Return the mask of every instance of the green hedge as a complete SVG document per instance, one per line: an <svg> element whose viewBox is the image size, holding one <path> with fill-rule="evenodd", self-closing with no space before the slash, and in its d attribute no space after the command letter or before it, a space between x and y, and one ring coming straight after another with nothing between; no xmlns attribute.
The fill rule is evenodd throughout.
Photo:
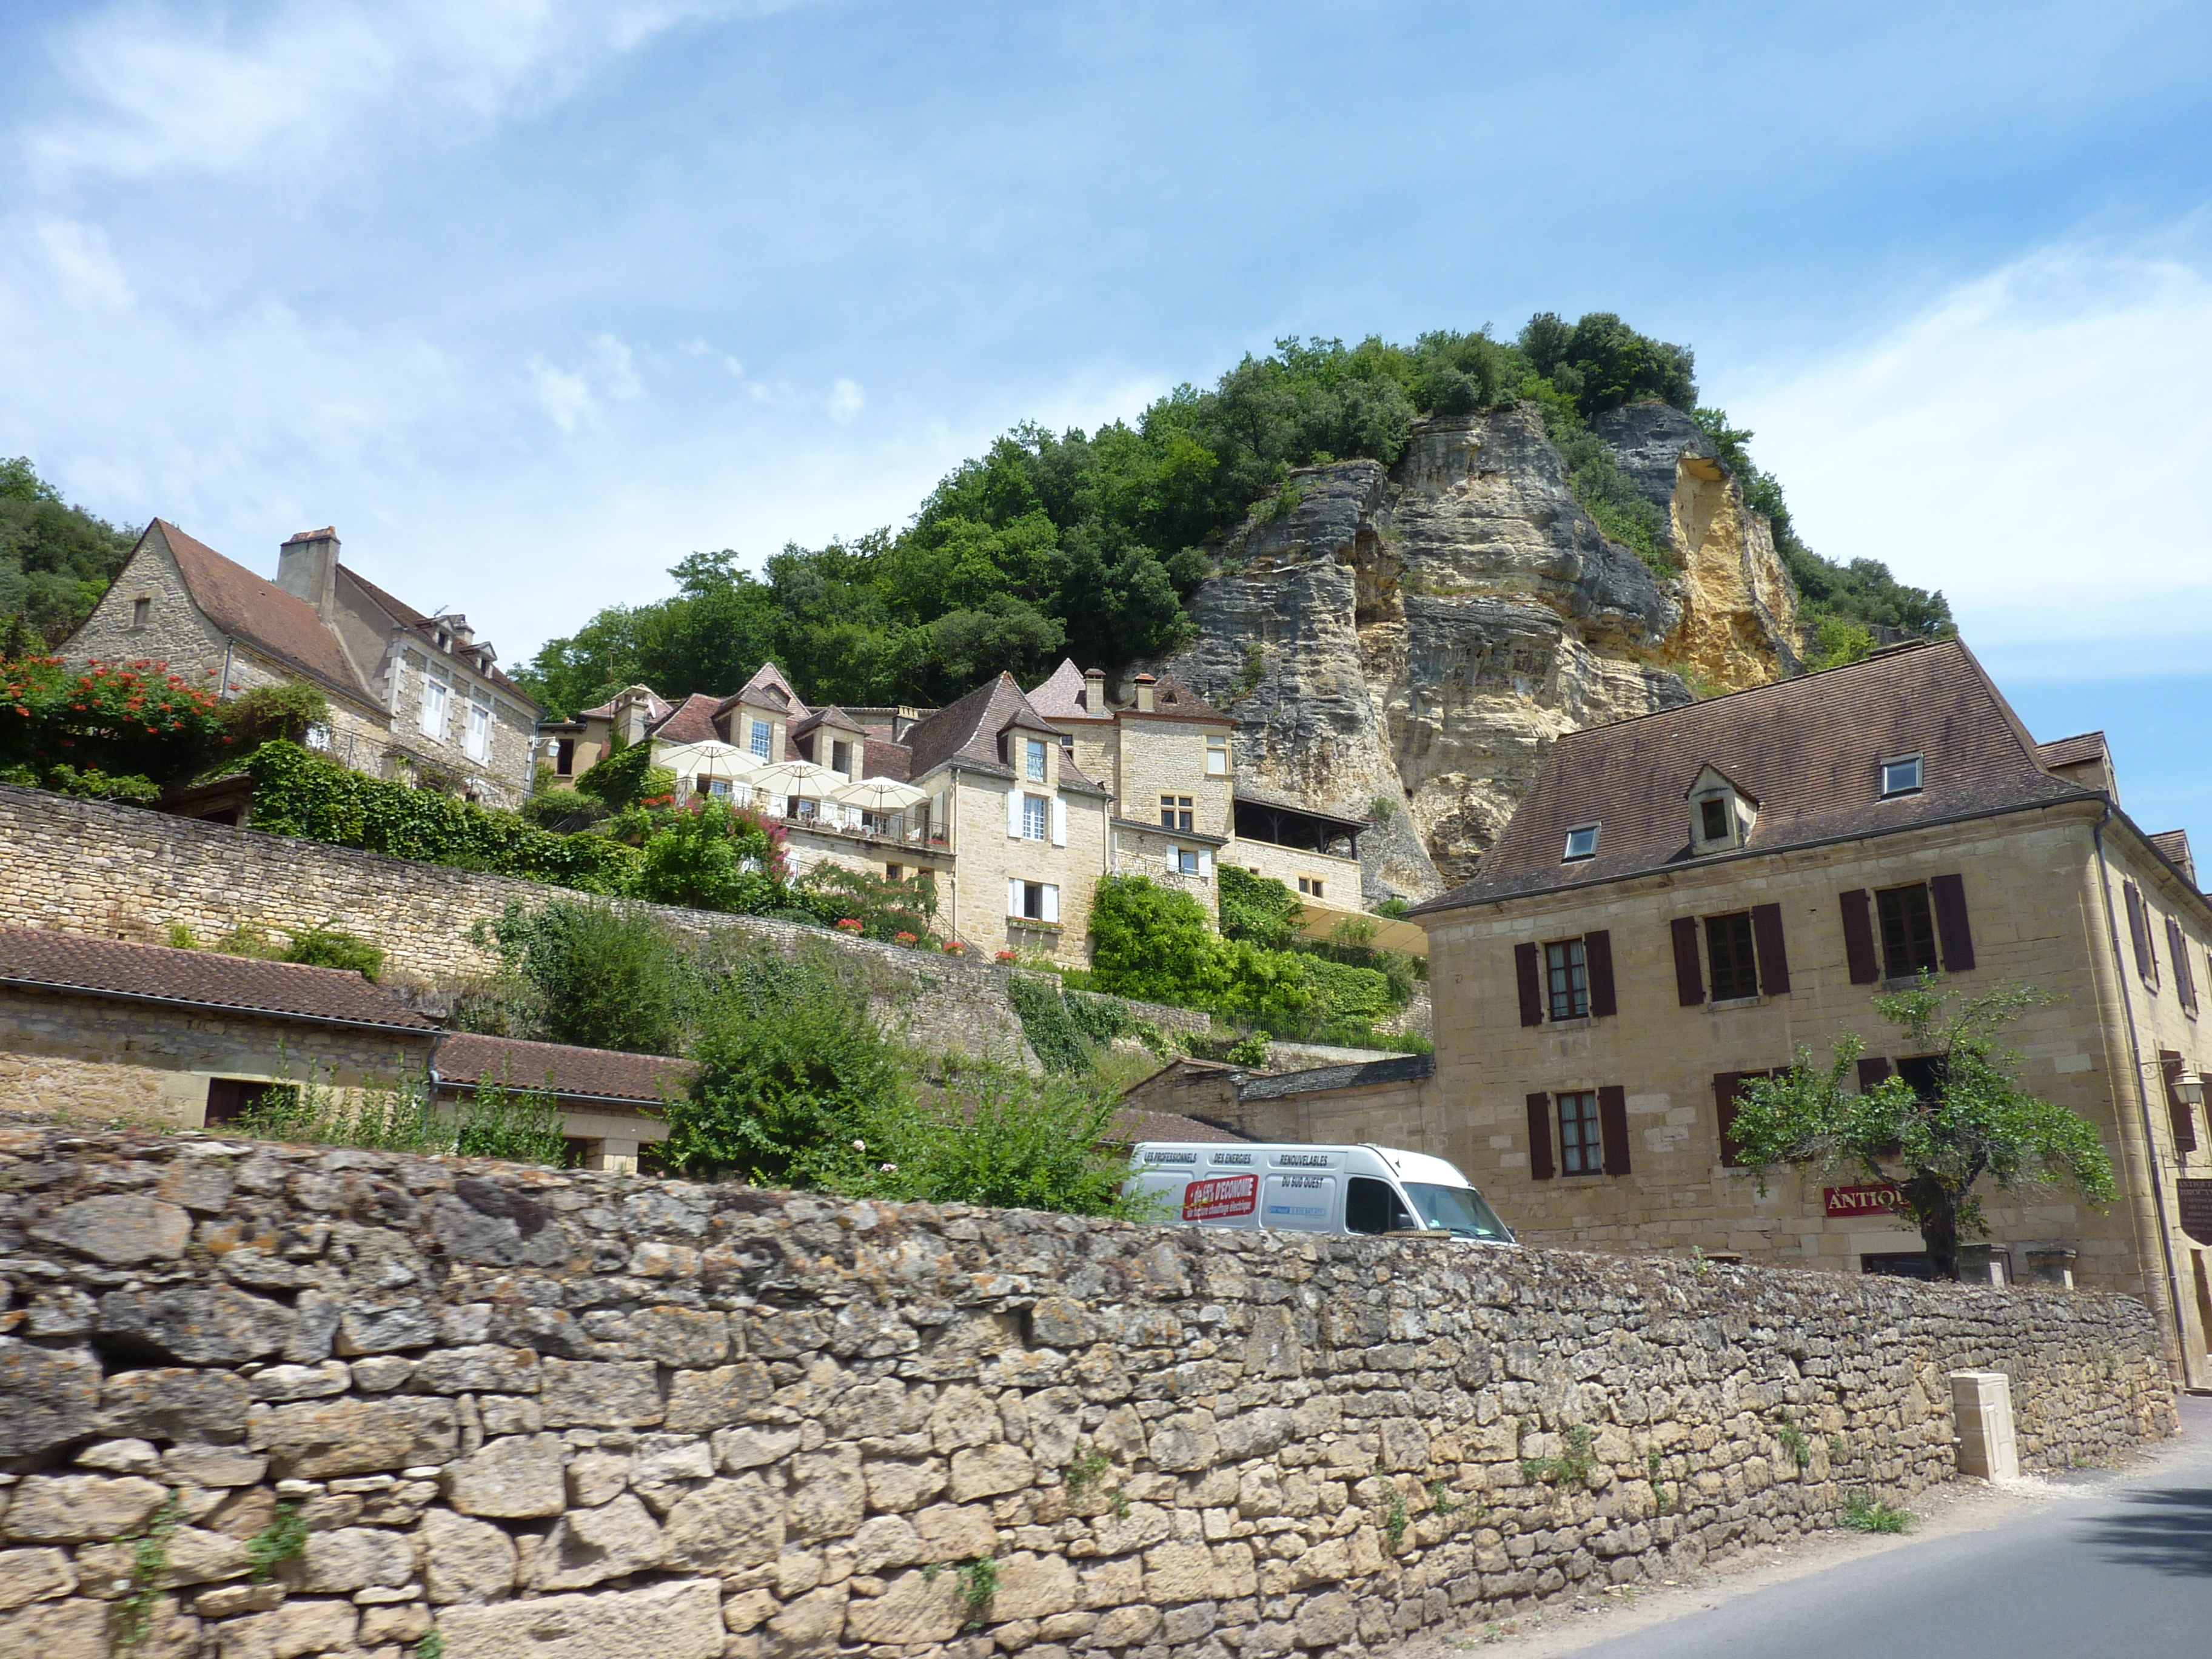
<svg viewBox="0 0 2212 1659"><path fill-rule="evenodd" d="M1303 958L1308 982L1318 994L1326 1020L1369 1022L1389 1017L1400 1004L1387 975L1375 969L1344 964L1315 954Z"/></svg>
<svg viewBox="0 0 2212 1659"><path fill-rule="evenodd" d="M592 892L617 893L626 890L639 861L636 850L596 835L566 836L532 828L516 815L485 808L434 792L351 772L285 741L263 744L246 763L254 784L252 828L407 859L541 881Z"/></svg>

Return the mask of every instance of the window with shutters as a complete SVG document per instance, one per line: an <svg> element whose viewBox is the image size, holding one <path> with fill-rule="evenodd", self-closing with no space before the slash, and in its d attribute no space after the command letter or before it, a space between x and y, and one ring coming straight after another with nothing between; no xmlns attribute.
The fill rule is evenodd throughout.
<svg viewBox="0 0 2212 1659"><path fill-rule="evenodd" d="M1736 1168L1744 1167L1740 1151L1733 1135L1733 1124L1747 1085L1753 1080L1778 1074L1771 1070L1717 1073L1714 1078L1718 1137L1721 1161L1724 1167Z"/></svg>
<svg viewBox="0 0 2212 1659"><path fill-rule="evenodd" d="M1544 946L1547 977L1547 1005L1551 1020L1558 1021L1583 1017L1590 1012L1590 1005L1586 946L1582 939L1550 942Z"/></svg>
<svg viewBox="0 0 2212 1659"><path fill-rule="evenodd" d="M1050 804L1048 797L1026 793L1022 799L1022 839L1040 842L1047 840Z"/></svg>
<svg viewBox="0 0 2212 1659"><path fill-rule="evenodd" d="M2183 1009L2192 1017L2198 1013L2198 1004L2193 970L2185 936L2177 921L2170 916L2166 922L2169 956L2173 963L2177 994Z"/></svg>
<svg viewBox="0 0 2212 1659"><path fill-rule="evenodd" d="M1058 890L1057 884L1016 879L1009 882L1010 915L1020 920L1055 925L1059 921Z"/></svg>
<svg viewBox="0 0 2212 1659"><path fill-rule="evenodd" d="M1595 1091L1562 1093L1556 1097L1559 1133L1559 1169L1563 1175L1596 1174L1604 1171L1603 1139L1600 1124L1598 1097Z"/></svg>
<svg viewBox="0 0 2212 1659"><path fill-rule="evenodd" d="M1705 918L1712 998L1715 1002L1758 997L1759 989L1754 945L1752 913L1748 910Z"/></svg>
<svg viewBox="0 0 2212 1659"><path fill-rule="evenodd" d="M1175 848L1170 850L1169 856L1170 869L1176 874L1194 878L1200 874L1200 854L1195 849Z"/></svg>
<svg viewBox="0 0 2212 1659"><path fill-rule="evenodd" d="M1883 977L1905 980L1938 967L1934 915L1926 883L1879 890L1874 895L1880 931Z"/></svg>
<svg viewBox="0 0 2212 1659"><path fill-rule="evenodd" d="M1912 1089L1915 1097L1925 1106L1939 1103L1948 1073L1948 1064L1945 1055L1901 1057L1895 1062L1896 1074Z"/></svg>
<svg viewBox="0 0 2212 1659"><path fill-rule="evenodd" d="M450 688L449 678L443 670L433 669L426 672L422 684L421 702L418 712L419 729L423 735L439 742L444 741Z"/></svg>
<svg viewBox="0 0 2212 1659"><path fill-rule="evenodd" d="M1163 827L1188 831L1194 828L1194 801L1193 797L1163 794L1160 798L1160 822Z"/></svg>
<svg viewBox="0 0 2212 1659"><path fill-rule="evenodd" d="M494 709L490 704L472 696L467 707L465 749L469 758L480 763L489 763Z"/></svg>

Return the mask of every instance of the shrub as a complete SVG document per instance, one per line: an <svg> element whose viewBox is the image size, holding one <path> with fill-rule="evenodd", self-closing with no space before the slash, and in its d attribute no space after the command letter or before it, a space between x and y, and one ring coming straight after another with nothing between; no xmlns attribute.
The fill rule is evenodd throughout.
<svg viewBox="0 0 2212 1659"><path fill-rule="evenodd" d="M757 811L711 799L694 799L684 806L653 814L655 823L643 846L635 884L637 895L655 902L739 914L756 914L784 902L782 838Z"/></svg>
<svg viewBox="0 0 2212 1659"><path fill-rule="evenodd" d="M1089 923L1093 948L1091 981L1099 989L1179 1006L1205 1007L1214 1006L1227 990L1230 974L1221 939L1208 926L1203 908L1188 894L1159 886L1140 875L1115 873L1099 881Z"/></svg>
<svg viewBox="0 0 2212 1659"><path fill-rule="evenodd" d="M526 822L538 829L569 830L604 820L609 814L604 804L568 787L556 785L541 787L526 799L518 811Z"/></svg>
<svg viewBox="0 0 2212 1659"><path fill-rule="evenodd" d="M690 1174L731 1176L763 1185L854 1190L865 1183L870 1137L880 1139L905 1106L905 1082L895 1053L869 1016L866 994L816 951L793 963L765 958L727 981L703 1012L704 1033L692 1052L698 1066L687 1093L669 1104L664 1158Z"/></svg>
<svg viewBox="0 0 2212 1659"><path fill-rule="evenodd" d="M166 781L192 775L232 745L214 687L188 683L156 661L88 665L82 671L72 670L58 656L0 660L0 766L24 766L40 777L62 766L106 775Z"/></svg>
<svg viewBox="0 0 2212 1659"><path fill-rule="evenodd" d="M563 1115L548 1077L544 1088L517 1087L508 1069L496 1080L480 1078L462 1107L455 1127L455 1150L459 1154L558 1166L568 1162Z"/></svg>
<svg viewBox="0 0 2212 1659"><path fill-rule="evenodd" d="M503 964L533 988L550 1041L640 1053L678 1053L695 981L684 953L666 926L650 913L605 901L555 899L532 913L513 902L492 929Z"/></svg>
<svg viewBox="0 0 2212 1659"><path fill-rule="evenodd" d="M1066 1012L1059 982L1016 973L1007 976L1007 994L1020 1018L1024 1036L1041 1062L1051 1072L1065 1073L1085 1073L1090 1070L1090 1048Z"/></svg>
<svg viewBox="0 0 2212 1659"><path fill-rule="evenodd" d="M575 781L575 790L599 801L610 809L618 811L646 799L672 794L677 781L673 771L652 765L653 745L649 742L627 746L617 742Z"/></svg>
<svg viewBox="0 0 2212 1659"><path fill-rule="evenodd" d="M790 901L823 925L842 927L848 921L859 922L857 931L868 939L889 941L904 932L921 939L932 937L938 901L934 882L915 880L892 882L871 872L855 871L825 862L810 871L789 890Z"/></svg>
<svg viewBox="0 0 2212 1659"><path fill-rule="evenodd" d="M1322 1018L1332 1021L1367 1023L1388 1017L1404 1000L1395 995L1389 976L1370 968L1353 966L1312 955L1303 964L1307 981L1316 995Z"/></svg>
<svg viewBox="0 0 2212 1659"><path fill-rule="evenodd" d="M356 971L372 982L379 977L386 955L380 949L347 932L323 924L291 934L289 944L276 953L275 960Z"/></svg>
<svg viewBox="0 0 2212 1659"><path fill-rule="evenodd" d="M564 836L531 828L516 815L348 770L288 742L263 744L246 763L254 785L252 827L272 833L298 836L414 860L535 879L594 892L619 892L629 884L639 860L635 852L601 836Z"/></svg>
<svg viewBox="0 0 2212 1659"><path fill-rule="evenodd" d="M891 1154L868 1174L870 1190L891 1197L934 1202L1047 1210L1087 1215L1137 1215L1140 1211L1121 1194L1129 1171L1118 1144L1119 1100L1095 1081L1031 1078L1017 1068L1000 1064L961 1062L947 1066L930 1107L907 1111L879 1145Z"/></svg>
<svg viewBox="0 0 2212 1659"><path fill-rule="evenodd" d="M328 727L331 718L327 699L313 686L296 682L257 686L222 706L222 716L239 753L245 754L271 740L301 744L310 726Z"/></svg>
<svg viewBox="0 0 2212 1659"><path fill-rule="evenodd" d="M1216 869L1220 933L1225 938L1245 940L1265 950L1286 950L1298 939L1303 908L1297 896L1281 882L1226 863L1217 863Z"/></svg>

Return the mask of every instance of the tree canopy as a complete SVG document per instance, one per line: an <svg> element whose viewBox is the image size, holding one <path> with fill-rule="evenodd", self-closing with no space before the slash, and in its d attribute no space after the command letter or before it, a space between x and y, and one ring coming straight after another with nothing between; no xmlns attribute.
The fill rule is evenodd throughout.
<svg viewBox="0 0 2212 1659"><path fill-rule="evenodd" d="M0 655L26 656L61 641L86 618L127 559L136 540L132 533L64 501L58 490L40 477L28 458L0 459Z"/></svg>
<svg viewBox="0 0 2212 1659"><path fill-rule="evenodd" d="M2100 1209L2115 1197L2115 1174L2094 1125L2067 1109L2031 1095L2018 1080L2018 1058L1998 1043L2002 1030L2047 998L2025 987L2002 988L1959 1003L1929 975L1915 987L1874 999L1876 1012L1902 1030L1909 1051L1936 1057L1921 1091L1897 1074L1856 1092L1844 1087L1866 1046L1855 1034L1838 1040L1826 1066L1802 1048L1788 1073L1747 1083L1729 1132L1742 1161L1757 1171L1763 1189L1769 1171L1784 1165L1824 1172L1846 1166L1899 1192L1904 1212L1918 1225L1939 1277L1956 1279L1960 1243L1988 1233L1978 1188L1985 1180L2000 1189L2069 1186Z"/></svg>

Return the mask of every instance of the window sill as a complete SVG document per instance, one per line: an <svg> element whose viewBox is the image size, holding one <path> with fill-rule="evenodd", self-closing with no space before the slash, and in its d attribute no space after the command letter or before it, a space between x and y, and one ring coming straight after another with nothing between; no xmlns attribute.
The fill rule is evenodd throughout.
<svg viewBox="0 0 2212 1659"><path fill-rule="evenodd" d="M1563 1030L1588 1028L1593 1022L1593 1016L1583 1015L1563 1019L1547 1018L1545 1023L1547 1029Z"/></svg>
<svg viewBox="0 0 2212 1659"><path fill-rule="evenodd" d="M1884 993L1893 993L1914 988L1920 983L1917 974L1903 976L1886 976L1880 982L1880 988ZM1928 972L1934 973L1942 970L1932 969Z"/></svg>
<svg viewBox="0 0 2212 1659"><path fill-rule="evenodd" d="M1063 930L1064 923L1011 915L1007 918L1008 927L1026 928L1058 934Z"/></svg>
<svg viewBox="0 0 2212 1659"><path fill-rule="evenodd" d="M1762 994L1755 994L1749 996L1728 999L1714 999L1707 1003L1709 1011L1716 1012L1754 1008L1763 1006L1766 1000Z"/></svg>

